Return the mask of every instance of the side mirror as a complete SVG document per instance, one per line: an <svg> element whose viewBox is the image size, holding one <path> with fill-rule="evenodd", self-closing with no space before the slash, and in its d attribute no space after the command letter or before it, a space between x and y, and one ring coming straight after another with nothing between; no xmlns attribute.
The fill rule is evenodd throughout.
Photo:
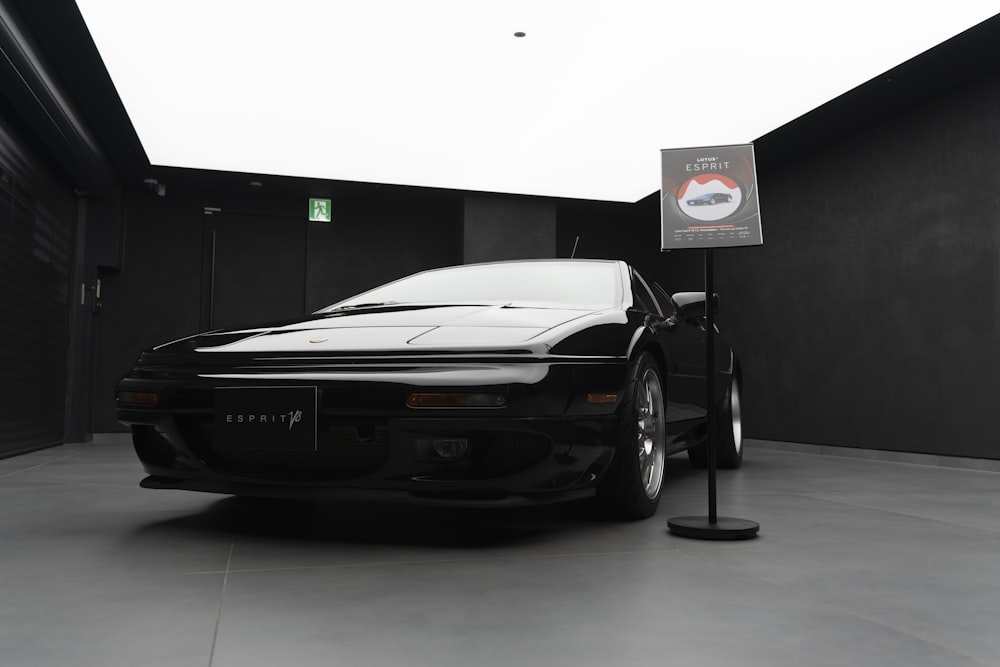
<svg viewBox="0 0 1000 667"><path fill-rule="evenodd" d="M705 316L705 292L680 292L672 295L672 299L677 306L677 310L674 316L679 320L689 320L699 318ZM718 294L713 294L711 306L713 314L718 312L719 306L719 299Z"/></svg>

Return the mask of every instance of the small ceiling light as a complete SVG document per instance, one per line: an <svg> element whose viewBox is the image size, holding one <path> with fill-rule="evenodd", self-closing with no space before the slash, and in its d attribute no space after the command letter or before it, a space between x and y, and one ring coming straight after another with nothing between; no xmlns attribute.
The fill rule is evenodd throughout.
<svg viewBox="0 0 1000 667"><path fill-rule="evenodd" d="M514 36L518 38L522 38L526 36L526 33L522 31L514 32Z"/></svg>

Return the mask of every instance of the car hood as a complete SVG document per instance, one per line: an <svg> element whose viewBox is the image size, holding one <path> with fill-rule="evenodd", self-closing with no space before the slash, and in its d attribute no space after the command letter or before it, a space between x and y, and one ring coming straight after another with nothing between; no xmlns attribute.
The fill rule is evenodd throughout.
<svg viewBox="0 0 1000 667"><path fill-rule="evenodd" d="M157 351L179 351L252 353L271 352L306 352L310 353L408 350L414 351L478 349L516 346L534 341L550 331L579 320L581 327L587 326L586 321L605 311L561 306L522 306L504 304L500 305L404 305L361 308L314 314L306 319L260 327L209 332L157 347Z"/></svg>

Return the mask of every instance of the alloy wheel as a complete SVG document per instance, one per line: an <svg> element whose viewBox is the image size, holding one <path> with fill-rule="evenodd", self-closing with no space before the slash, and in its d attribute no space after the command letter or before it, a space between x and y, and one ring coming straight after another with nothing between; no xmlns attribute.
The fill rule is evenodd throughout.
<svg viewBox="0 0 1000 667"><path fill-rule="evenodd" d="M730 390L730 408L732 433L735 450L738 454L742 451L743 444L742 439L741 405L740 400L740 390L738 381L733 377Z"/></svg>
<svg viewBox="0 0 1000 667"><path fill-rule="evenodd" d="M664 421L662 388L656 371L648 367L643 374L636 392L637 450L641 482L647 497L652 500L658 497L663 478L665 425Z"/></svg>

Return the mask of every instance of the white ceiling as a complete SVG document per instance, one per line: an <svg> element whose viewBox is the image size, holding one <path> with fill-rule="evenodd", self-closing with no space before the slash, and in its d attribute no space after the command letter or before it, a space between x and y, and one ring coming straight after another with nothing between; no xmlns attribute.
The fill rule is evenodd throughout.
<svg viewBox="0 0 1000 667"><path fill-rule="evenodd" d="M823 3L798 0L603 0L168 0L76 0L148 156L154 165L613 201L633 202L659 189L659 149L747 143L999 12L997 0L843 0Z"/></svg>

